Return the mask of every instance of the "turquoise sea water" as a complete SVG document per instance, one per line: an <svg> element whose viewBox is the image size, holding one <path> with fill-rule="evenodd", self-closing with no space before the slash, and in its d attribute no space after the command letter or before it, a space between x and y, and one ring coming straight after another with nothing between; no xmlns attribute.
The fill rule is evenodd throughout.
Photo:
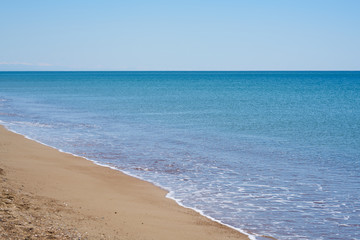
<svg viewBox="0 0 360 240"><path fill-rule="evenodd" d="M180 204L196 209L205 215L242 230L260 239L259 235L267 235L281 239L360 239L360 72L0 72L0 123L12 130L67 152L80 155L154 183L170 191L169 197L176 199Z"/></svg>

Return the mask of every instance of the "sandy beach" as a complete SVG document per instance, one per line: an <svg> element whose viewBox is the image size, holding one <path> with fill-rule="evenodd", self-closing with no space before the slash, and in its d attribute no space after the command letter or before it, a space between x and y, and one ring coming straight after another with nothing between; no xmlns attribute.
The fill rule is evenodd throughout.
<svg viewBox="0 0 360 240"><path fill-rule="evenodd" d="M7 239L249 239L246 235L208 219L192 210L181 207L174 201L165 197L167 192L147 182L126 175L118 171L96 165L88 160L65 153L41 144L9 131L0 125L0 174L1 184L0 207L0 239Z"/></svg>

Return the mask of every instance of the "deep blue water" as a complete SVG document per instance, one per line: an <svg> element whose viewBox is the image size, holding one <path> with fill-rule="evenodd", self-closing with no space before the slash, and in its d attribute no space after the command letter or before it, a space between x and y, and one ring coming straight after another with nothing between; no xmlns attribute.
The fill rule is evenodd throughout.
<svg viewBox="0 0 360 240"><path fill-rule="evenodd" d="M360 72L0 72L0 123L12 130L65 151L80 155L154 183L170 191L169 197L175 198L180 204L199 210L204 214L244 231L257 235L267 235L282 239L360 239Z"/></svg>

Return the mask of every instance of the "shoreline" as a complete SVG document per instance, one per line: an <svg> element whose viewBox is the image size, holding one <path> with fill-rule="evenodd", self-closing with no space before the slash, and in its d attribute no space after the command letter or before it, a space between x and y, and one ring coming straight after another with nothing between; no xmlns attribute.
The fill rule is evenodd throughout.
<svg viewBox="0 0 360 240"><path fill-rule="evenodd" d="M17 132L9 129L3 125L2 124L0 119L0 127L2 127L9 131L24 137L25 138L32 141L36 142L40 144L51 148L62 153L71 155L72 156L82 158L85 160L89 161L98 166L107 168L111 169L115 171L118 171L130 177L143 181L147 182L151 184L155 187L165 191L166 193L165 197L176 202L179 206L190 210L194 211L199 214L210 220L230 228L241 233L242 234L246 235L250 240L256 240L256 236L268 239L276 239L274 238L269 236L265 236L252 233L252 234L246 232L241 229L232 226L214 218L203 213L203 211L195 208L189 207L183 204L177 199L174 197L170 196L173 192L155 183L141 178L128 172L119 169L115 167L110 165L104 164L95 160L90 159L83 156L77 155L70 152L63 151L63 150L47 144Z"/></svg>
<svg viewBox="0 0 360 240"><path fill-rule="evenodd" d="M100 228L103 232L104 239L191 239L254 239L253 237L241 232L237 229L210 218L193 209L183 206L167 195L169 192L153 184L129 175L111 167L70 153L66 153L14 132L0 125L0 166L6 174L6 179L20 188L14 191L29 193L62 202L77 212L71 221L82 215L87 217L87 228L79 223L78 230L87 234L86 238L93 239L98 238L100 233L94 230ZM98 190L103 194L93 193ZM96 220L89 221L89 217ZM120 229L124 234L119 233Z"/></svg>

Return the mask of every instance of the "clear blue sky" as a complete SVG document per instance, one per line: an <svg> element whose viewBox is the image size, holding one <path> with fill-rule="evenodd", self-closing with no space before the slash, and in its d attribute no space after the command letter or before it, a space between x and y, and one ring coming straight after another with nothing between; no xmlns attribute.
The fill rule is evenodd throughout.
<svg viewBox="0 0 360 240"><path fill-rule="evenodd" d="M0 70L360 70L360 0L217 0L146 1L140 0L125 1L117 0L4 0L0 4Z"/></svg>

